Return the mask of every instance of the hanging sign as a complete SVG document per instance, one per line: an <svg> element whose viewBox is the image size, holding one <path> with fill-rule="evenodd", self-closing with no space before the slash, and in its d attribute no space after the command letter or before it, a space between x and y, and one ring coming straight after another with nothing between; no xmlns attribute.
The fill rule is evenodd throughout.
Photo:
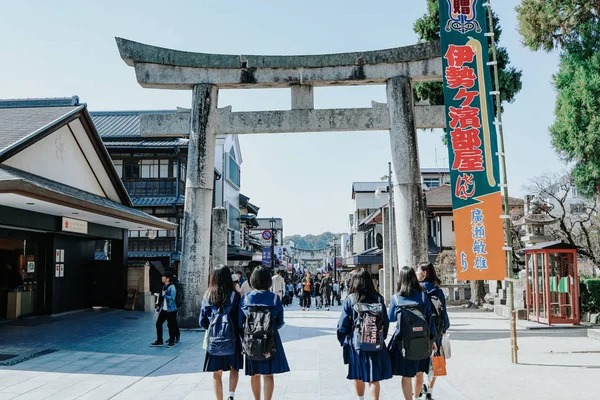
<svg viewBox="0 0 600 400"><path fill-rule="evenodd" d="M443 65L444 96L447 126L446 130L449 153L450 169L454 216L457 275L459 280L503 280L506 276L506 263L504 247L504 228L502 218L502 198L499 185L500 179L497 154L498 148L494 116L490 67L488 61L487 14L482 0L440 0L441 50Z"/></svg>
<svg viewBox="0 0 600 400"><path fill-rule="evenodd" d="M83 221L70 218L62 217L62 230L64 231L84 234L88 234L88 225L87 221Z"/></svg>
<svg viewBox="0 0 600 400"><path fill-rule="evenodd" d="M27 263L27 273L34 273L35 271L35 262L29 261Z"/></svg>

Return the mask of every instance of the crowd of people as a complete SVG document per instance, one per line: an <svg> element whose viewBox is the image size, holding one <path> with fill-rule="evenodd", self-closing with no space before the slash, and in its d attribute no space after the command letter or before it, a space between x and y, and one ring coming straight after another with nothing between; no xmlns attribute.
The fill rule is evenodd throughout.
<svg viewBox="0 0 600 400"><path fill-rule="evenodd" d="M432 399L435 378L424 383L424 375L431 371L432 356L444 356L443 337L450 325L443 293L433 265L424 262L415 268L404 267L400 270L396 293L392 298L389 310L383 297L378 293L370 273L364 269L353 270L349 282L336 282L327 272L314 276L308 271L302 279L286 281L278 270L273 277L269 268L261 266L255 268L248 280L240 272L234 274L227 266L219 265L212 270L208 288L203 298L199 321L200 326L206 330L203 347L206 351L203 371L213 373L213 388L217 400L224 400L222 381L224 372L229 372L229 387L228 400L234 400L241 368L249 376L254 399L260 400L263 392L265 400L271 400L274 392L274 375L290 372L279 330L284 326L284 306L298 298L303 311L310 311L311 299L315 299L315 307L329 310L334 302L343 306L337 329L337 337L342 348L343 360L348 370L347 379L353 380L358 400L363 400L367 384L373 400L380 399L380 381L401 375L401 389L405 400ZM164 287L159 302L159 314L157 322L157 341L151 345L162 345L162 323L169 321L170 347L179 340L179 330L176 324L177 290L172 272L163 276ZM397 322L395 330L388 341L390 322ZM342 305L341 296L346 291L347 295Z"/></svg>

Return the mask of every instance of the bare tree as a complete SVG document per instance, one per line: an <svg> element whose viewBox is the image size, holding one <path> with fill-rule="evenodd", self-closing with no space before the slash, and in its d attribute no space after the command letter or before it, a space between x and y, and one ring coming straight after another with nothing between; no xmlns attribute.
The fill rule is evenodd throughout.
<svg viewBox="0 0 600 400"><path fill-rule="evenodd" d="M529 194L536 196L538 203L538 210L556 219L558 223L547 226L547 234L558 240L562 240L578 247L578 254L591 262L597 267L600 263L600 223L596 210L596 197L588 197L575 201L571 201L571 194L576 186L571 173L547 173L531 180L524 188Z"/></svg>

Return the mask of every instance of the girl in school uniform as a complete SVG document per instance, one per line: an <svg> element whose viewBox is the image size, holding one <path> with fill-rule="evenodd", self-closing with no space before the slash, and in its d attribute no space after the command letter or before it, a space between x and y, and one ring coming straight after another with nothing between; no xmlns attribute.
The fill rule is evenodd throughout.
<svg viewBox="0 0 600 400"><path fill-rule="evenodd" d="M435 336L435 327L432 320L432 315L431 304L418 281L415 270L405 265L400 271L397 289L397 294L393 296L389 311L389 318L390 322L396 322L400 323L399 316L402 312L404 307L407 303L414 304L422 304L423 306L425 317L429 324L430 334L432 340ZM393 375L398 376L402 376L402 389L405 400L411 400L413 396L412 380L426 364L429 369L430 357L420 360L408 360L403 357L402 350L397 347L397 337L401 334L399 326L396 330L390 343L390 355ZM420 387L414 393L414 399L419 399L421 391ZM433 348L437 350L434 343Z"/></svg>
<svg viewBox="0 0 600 400"><path fill-rule="evenodd" d="M444 294L439 286L441 282L437 276L434 266L430 263L421 263L417 269L416 274L421 286L428 296L436 296L440 301L442 305L442 313L444 321L444 327L443 332L438 332L438 337L435 341L437 349L435 356L441 356L442 348L442 338L444 333L446 333L450 326L450 323L446 307L446 299ZM419 372L415 378L414 389L415 393L423 387L425 394L427 400L432 399L432 393L436 380L435 376L431 381L429 386L423 385L424 377L423 373L429 373L429 365L419 365Z"/></svg>
<svg viewBox="0 0 600 400"><path fill-rule="evenodd" d="M237 324L239 320L240 308L240 295L236 290L232 278L232 272L227 266L221 265L217 265L213 270L209 282L209 286L204 296L201 307L200 324L204 329L208 329L212 315L218 312L219 308L226 308L231 307L229 315L234 324L234 332L236 340L234 355L220 356L213 356L206 352L203 372L213 372L213 388L217 400L223 400L222 375L224 371L229 371L229 391L228 400L234 400L235 393L239 377L239 369L242 368L242 349L239 330Z"/></svg>
<svg viewBox="0 0 600 400"><path fill-rule="evenodd" d="M350 281L349 294L344 303L337 330L338 340L343 347L344 355L344 363L348 365L348 372L347 379L353 380L358 400L364 400L365 383L369 384L372 399L378 400L380 393L380 381L392 378L392 372L389 354L384 342L379 350L366 352L356 349L352 339L355 322L359 314L353 309L356 303L381 304L382 310L383 339L387 337L389 326L387 311L383 297L377 292L370 274L367 270L361 268L354 273Z"/></svg>
<svg viewBox="0 0 600 400"><path fill-rule="evenodd" d="M246 356L244 367L246 376L251 376L251 387L255 400L261 400L261 376L263 377L264 389L264 400L271 400L274 392L274 375L289 372L290 370L278 330L284 325L284 310L279 296L269 290L273 281L272 280L269 268L260 266L255 268L251 276L250 281L253 290L243 297L240 316L240 327L244 326L247 317L250 311L250 307L257 306L269 307L271 315L271 321L275 321L275 355L270 359L263 361L250 360Z"/></svg>

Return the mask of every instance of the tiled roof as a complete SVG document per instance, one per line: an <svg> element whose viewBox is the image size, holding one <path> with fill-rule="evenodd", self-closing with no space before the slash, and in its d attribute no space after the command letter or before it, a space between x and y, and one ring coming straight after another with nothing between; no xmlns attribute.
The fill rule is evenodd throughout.
<svg viewBox="0 0 600 400"><path fill-rule="evenodd" d="M140 114L165 114L176 113L176 110L146 110L144 111L116 111L94 112L90 112L94 124L98 132L103 139L110 138L132 138L141 137L140 128Z"/></svg>
<svg viewBox="0 0 600 400"><path fill-rule="evenodd" d="M94 206L108 208L121 213L145 219L148 224L157 223L162 227L166 221L121 204L112 201L106 198L54 181L13 168L4 165L0 165L0 182L5 181L22 181L33 186L78 200L87 202Z"/></svg>
<svg viewBox="0 0 600 400"><path fill-rule="evenodd" d="M426 195L427 207L447 207L452 208L452 196L451 189L449 185L443 185L436 188L426 191Z"/></svg>
<svg viewBox="0 0 600 400"><path fill-rule="evenodd" d="M184 205L184 196L181 195L177 197L132 197L132 200L134 207L167 206L171 206L175 204L180 205Z"/></svg>
<svg viewBox="0 0 600 400"><path fill-rule="evenodd" d="M436 188L426 191L426 198L428 207L434 207L438 208L443 207L452 208L452 193L450 185L443 185ZM524 200L519 198L509 196L509 206L513 207L524 206Z"/></svg>
<svg viewBox="0 0 600 400"><path fill-rule="evenodd" d="M37 133L41 132L66 118L70 115L84 108L84 105L66 106L56 106L44 107L38 106L25 108L25 103L17 103L16 99L10 104L23 105L23 107L3 107L0 103L0 154L1 154L16 144Z"/></svg>
<svg viewBox="0 0 600 400"><path fill-rule="evenodd" d="M135 147L133 148L142 147L154 148L159 147L188 147L189 139L177 138L172 139L158 140L127 140L121 141L109 140L105 140L104 143L107 148L126 148Z"/></svg>
<svg viewBox="0 0 600 400"><path fill-rule="evenodd" d="M383 187L387 188L388 182L386 181L381 181L377 182L353 182L352 187L353 192L357 193L362 192L372 192L374 193L377 189L377 187Z"/></svg>

